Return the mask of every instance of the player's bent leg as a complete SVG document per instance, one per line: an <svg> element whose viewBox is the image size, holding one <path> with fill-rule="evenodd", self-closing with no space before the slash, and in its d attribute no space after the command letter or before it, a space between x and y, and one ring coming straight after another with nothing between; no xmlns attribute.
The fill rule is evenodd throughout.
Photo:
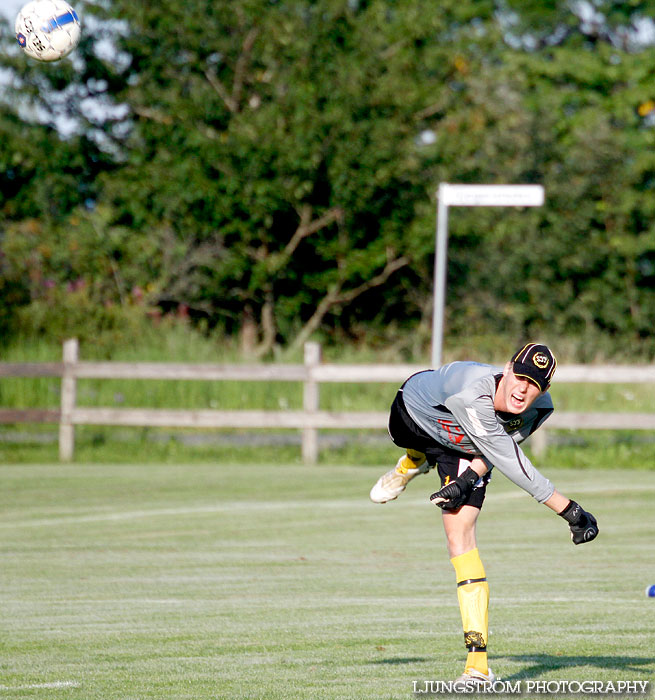
<svg viewBox="0 0 655 700"><path fill-rule="evenodd" d="M394 468L380 477L370 492L370 499L376 503L384 503L397 498L405 489L409 481L420 474L425 473L430 469L424 453L407 448L406 454L401 457Z"/></svg>

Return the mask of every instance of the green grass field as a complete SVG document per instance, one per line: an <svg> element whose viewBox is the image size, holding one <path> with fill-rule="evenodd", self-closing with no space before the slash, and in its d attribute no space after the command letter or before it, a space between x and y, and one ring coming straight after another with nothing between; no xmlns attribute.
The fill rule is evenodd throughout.
<svg viewBox="0 0 655 700"><path fill-rule="evenodd" d="M452 569L448 561L438 511L425 500L437 484L434 474L416 480L398 501L381 506L368 502L368 489L386 466L363 466L77 465L6 465L1 467L0 698L91 700L205 700L217 698L412 698L413 681L452 679L461 672L465 655ZM655 496L655 473L644 471L575 471L543 468L559 488L597 515L602 533L594 543L573 547L565 523L496 473L480 521L479 543L491 588L490 649L492 669L505 680L654 680L655 600L644 597L645 585L655 583L653 500Z"/></svg>

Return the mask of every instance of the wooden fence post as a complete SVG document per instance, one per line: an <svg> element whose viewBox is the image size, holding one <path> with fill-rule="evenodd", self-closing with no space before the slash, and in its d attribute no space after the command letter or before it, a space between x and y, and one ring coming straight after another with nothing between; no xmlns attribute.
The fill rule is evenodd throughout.
<svg viewBox="0 0 655 700"><path fill-rule="evenodd" d="M308 371L309 377L305 381L303 388L303 407L305 414L318 412L319 408L319 386L318 382L314 380L311 373L311 369L321 363L321 347L319 343L313 342L307 342L304 346L304 364ZM302 458L305 463L312 464L317 464L319 452L318 441L318 430L315 428L304 428L302 431Z"/></svg>
<svg viewBox="0 0 655 700"><path fill-rule="evenodd" d="M76 338L63 341L63 370L61 386L60 420L59 429L59 455L60 461L71 461L74 453L74 426L72 422L72 414L76 404L76 380L74 372L74 366L78 360L79 349L78 340Z"/></svg>
<svg viewBox="0 0 655 700"><path fill-rule="evenodd" d="M530 441L534 455L538 457L543 457L547 451L548 439L547 430L543 428L540 428L530 436Z"/></svg>

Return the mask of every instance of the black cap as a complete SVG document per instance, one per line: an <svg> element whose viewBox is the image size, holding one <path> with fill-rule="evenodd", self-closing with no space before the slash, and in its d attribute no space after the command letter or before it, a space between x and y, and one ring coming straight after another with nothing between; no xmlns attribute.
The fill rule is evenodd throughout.
<svg viewBox="0 0 655 700"><path fill-rule="evenodd" d="M555 357L546 345L530 343L524 346L515 353L512 358L513 367L512 369L515 375L519 377L525 378L537 385L542 392L547 390L549 386L557 365L557 362Z"/></svg>

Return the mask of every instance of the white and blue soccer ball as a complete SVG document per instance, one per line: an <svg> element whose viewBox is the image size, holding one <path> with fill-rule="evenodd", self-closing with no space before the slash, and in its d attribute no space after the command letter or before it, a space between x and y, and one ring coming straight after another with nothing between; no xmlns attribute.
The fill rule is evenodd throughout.
<svg viewBox="0 0 655 700"><path fill-rule="evenodd" d="M71 52L78 44L81 34L81 26L79 18L73 7L63 0L32 0L23 6L16 18L15 25L16 38L23 51L29 56L38 60L47 62L59 60Z"/></svg>

